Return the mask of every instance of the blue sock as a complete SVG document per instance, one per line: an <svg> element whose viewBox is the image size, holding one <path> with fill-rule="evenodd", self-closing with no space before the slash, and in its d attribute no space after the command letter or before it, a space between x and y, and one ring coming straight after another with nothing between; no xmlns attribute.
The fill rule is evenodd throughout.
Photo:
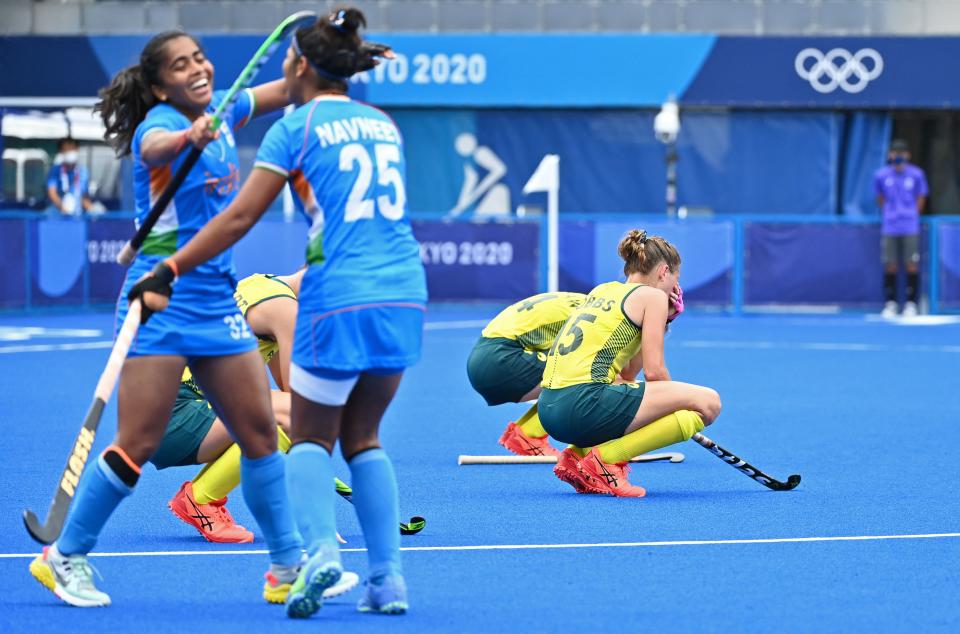
<svg viewBox="0 0 960 634"><path fill-rule="evenodd" d="M312 556L322 548L332 547L337 550L334 504L335 489L331 484L334 478L331 457L325 448L315 443L304 442L293 445L288 454L288 464L287 483L293 505L298 527L303 535L307 553Z"/></svg>
<svg viewBox="0 0 960 634"><path fill-rule="evenodd" d="M257 459L241 458L241 482L245 501L263 533L270 552L270 562L278 565L289 566L298 564L301 557L302 540L296 528L287 492L285 480L284 458L278 451L270 455Z"/></svg>
<svg viewBox="0 0 960 634"><path fill-rule="evenodd" d="M352 480L354 506L363 531L368 551L369 577L375 579L384 575L401 573L398 492L395 476L391 461L383 449L377 448L358 453L349 463Z"/></svg>
<svg viewBox="0 0 960 634"><path fill-rule="evenodd" d="M64 555L82 554L86 555L92 550L104 525L112 513L132 491L132 487L127 486L100 456L92 467L87 470L77 488L71 509L65 527L56 542L57 549Z"/></svg>

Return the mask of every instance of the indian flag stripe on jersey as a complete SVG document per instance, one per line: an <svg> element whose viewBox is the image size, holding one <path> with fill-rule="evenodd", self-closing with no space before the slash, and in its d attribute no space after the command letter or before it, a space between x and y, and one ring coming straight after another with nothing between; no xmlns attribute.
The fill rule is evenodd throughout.
<svg viewBox="0 0 960 634"><path fill-rule="evenodd" d="M306 253L306 259L308 264L319 264L325 262L325 257L322 230L318 235L309 237Z"/></svg>
<svg viewBox="0 0 960 634"><path fill-rule="evenodd" d="M286 178L289 176L289 172L283 168L273 163L268 162L264 161L255 161L253 168L260 168L277 174Z"/></svg>
<svg viewBox="0 0 960 634"><path fill-rule="evenodd" d="M141 252L147 255L171 255L177 250L177 231L179 224L175 199L171 199L167 207L160 217L141 247ZM167 186L172 178L172 174L170 164L155 168L150 168L150 193L149 197L151 209Z"/></svg>
<svg viewBox="0 0 960 634"><path fill-rule="evenodd" d="M171 255L176 252L178 239L177 231L175 229L164 233L158 233L155 228L150 233L141 247L140 252L145 255L160 255L162 256Z"/></svg>

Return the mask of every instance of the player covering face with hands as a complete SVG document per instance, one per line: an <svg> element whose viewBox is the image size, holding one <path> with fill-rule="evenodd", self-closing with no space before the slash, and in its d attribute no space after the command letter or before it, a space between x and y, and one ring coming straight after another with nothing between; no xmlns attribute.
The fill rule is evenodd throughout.
<svg viewBox="0 0 960 634"><path fill-rule="evenodd" d="M161 311L172 292L174 302L184 276L237 241L259 219L288 181L296 193L295 203L308 221L307 270L302 282L291 367L291 447L288 460L288 484L297 519L310 558L289 593L286 605L290 617L308 617L320 608L322 591L337 581L342 573L334 526L331 451L338 440L350 468L354 503L368 549L369 575L366 593L358 606L359 611L396 614L407 610L407 594L399 554L397 485L390 460L379 444L379 421L397 390L404 369L419 359L426 291L424 271L406 214L405 169L400 132L385 113L346 97L346 80L354 73L372 68L380 57L393 55L386 47L362 41L357 30L366 23L361 12L346 8L296 33L283 65L286 92L298 109L272 126L261 145L253 172L230 207L210 222L189 244L157 266L131 290L131 298L141 297L148 308Z"/></svg>
<svg viewBox="0 0 960 634"><path fill-rule="evenodd" d="M570 315L582 306L587 296L580 293L556 292L535 295L519 301L503 310L484 328L467 361L467 375L472 387L491 406L512 402L527 402L539 398L548 353ZM541 424L536 402L518 421L511 421L499 439L499 443L511 452L522 456L561 455L550 443L547 432ZM683 312L682 290L678 284L671 290L668 323Z"/></svg>
<svg viewBox="0 0 960 634"><path fill-rule="evenodd" d="M720 414L720 397L713 389L671 380L664 358L664 336L668 321L683 311L682 293L679 288L680 256L675 247L661 237L648 237L645 231L633 230L622 239L617 250L624 261L625 282L608 282L593 289L579 308L569 317L548 352L538 405L542 426L553 438L571 444L559 457L554 473L581 493L601 493L624 497L643 497L644 488L629 484L627 463L631 458L692 437ZM634 382L642 370L646 382Z"/></svg>

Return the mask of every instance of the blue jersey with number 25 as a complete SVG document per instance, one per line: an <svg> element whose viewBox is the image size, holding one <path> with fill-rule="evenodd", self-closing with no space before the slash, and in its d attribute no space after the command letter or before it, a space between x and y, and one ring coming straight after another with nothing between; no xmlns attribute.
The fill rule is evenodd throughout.
<svg viewBox="0 0 960 634"><path fill-rule="evenodd" d="M426 302L426 282L419 252L406 212L405 167L402 138L394 122L382 111L344 96L321 95L275 123L266 134L256 158L255 168L267 169L286 177L294 192L294 202L309 221L307 260L311 265L300 301L315 311L387 301Z"/></svg>

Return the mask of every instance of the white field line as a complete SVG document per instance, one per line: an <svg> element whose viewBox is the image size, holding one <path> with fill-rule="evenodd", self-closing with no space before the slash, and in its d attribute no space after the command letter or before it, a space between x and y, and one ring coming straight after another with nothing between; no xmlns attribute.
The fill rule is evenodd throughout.
<svg viewBox="0 0 960 634"><path fill-rule="evenodd" d="M442 330L465 329L482 329L490 322L487 320L463 320L461 321L447 321L429 322L424 325L424 330Z"/></svg>
<svg viewBox="0 0 960 634"><path fill-rule="evenodd" d="M6 354L30 352L46 352L80 350L101 349L110 349L113 345L113 341L95 341L93 342L55 344L34 344L10 346L0 346L0 354Z"/></svg>
<svg viewBox="0 0 960 634"><path fill-rule="evenodd" d="M35 327L26 326L24 327L18 327L0 326L0 341L23 341L35 337L55 337L64 338L77 337L84 338L99 337L104 334L101 330L93 329L57 328Z"/></svg>
<svg viewBox="0 0 960 634"><path fill-rule="evenodd" d="M807 537L757 539L701 540L593 543L591 544L511 544L402 547L400 551L413 552L535 550L584 549L613 548L637 548L648 547L767 544L825 542L904 540L958 538L960 533L935 533L929 534ZM268 555L268 550L209 550L207 551L137 551L133 552L91 553L92 557L190 556L194 555L203 556ZM0 553L0 559L19 559L36 557L37 553ZM341 552L366 552L364 548L340 548Z"/></svg>
<svg viewBox="0 0 960 634"><path fill-rule="evenodd" d="M884 344L828 342L790 342L756 341L704 340L679 341L678 346L694 348L735 349L836 351L853 352L877 352L900 351L911 352L960 353L960 345L939 345L917 344L896 345Z"/></svg>
<svg viewBox="0 0 960 634"><path fill-rule="evenodd" d="M758 341L730 340L689 340L677 342L680 347L708 349L801 350L835 352L887 352L894 351L931 353L960 353L960 345L908 344L904 345L886 344L830 342L780 342L765 340ZM113 341L95 341L91 342L52 344L33 344L9 346L0 346L0 354L32 352L49 352L98 349L107 349L112 347ZM427 322L424 326L425 330L442 330L479 329L487 325L488 321L480 320Z"/></svg>
<svg viewBox="0 0 960 634"><path fill-rule="evenodd" d="M53 344L34 344L7 346L0 346L0 354L6 354L30 352L47 352L98 349L107 349L112 347L113 341L95 341L93 342ZM464 321L429 322L424 325L425 330L479 329L487 325L488 321L480 320ZM97 334L103 334L99 331L89 331ZM85 334L77 336L89 336Z"/></svg>

